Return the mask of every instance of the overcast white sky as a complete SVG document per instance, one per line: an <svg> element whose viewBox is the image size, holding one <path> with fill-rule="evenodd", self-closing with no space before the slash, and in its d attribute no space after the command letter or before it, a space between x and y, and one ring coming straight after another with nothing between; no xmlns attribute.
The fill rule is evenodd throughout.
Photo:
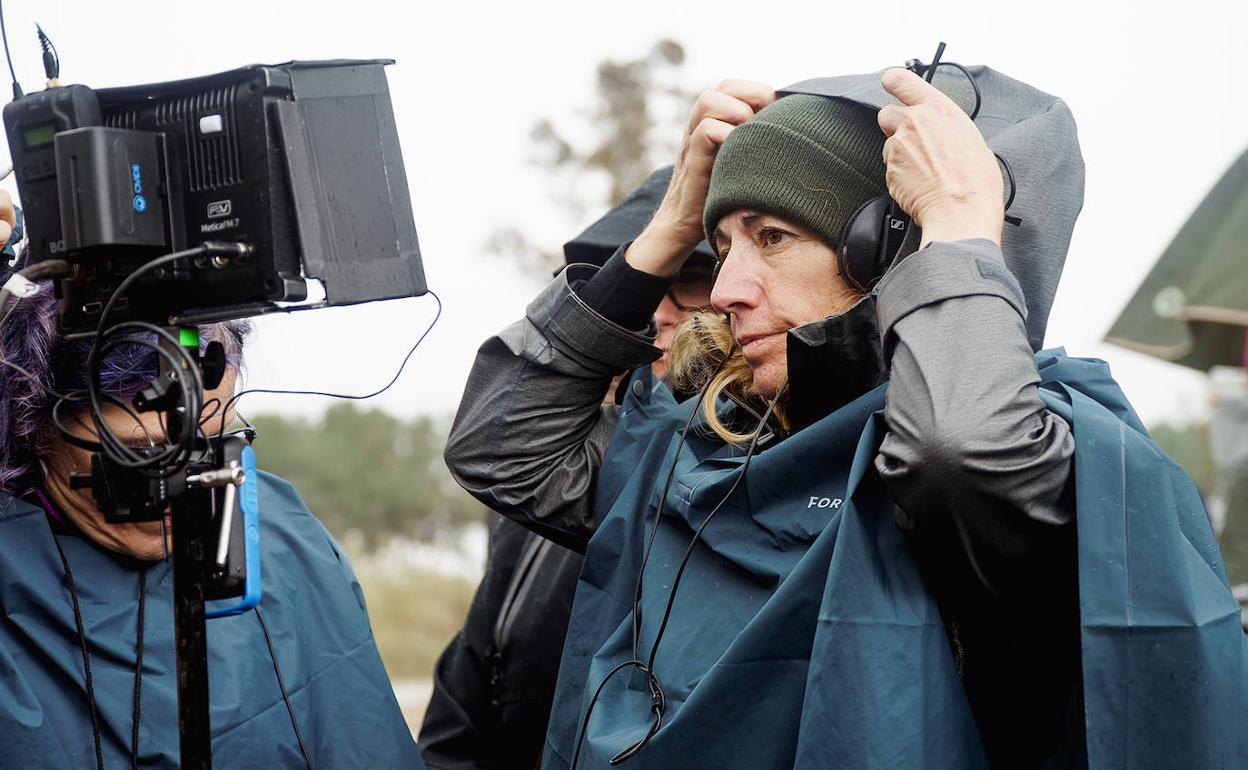
<svg viewBox="0 0 1248 770"><path fill-rule="evenodd" d="M916 56L928 60L938 40L948 41L947 60L983 63L1066 99L1078 122L1087 172L1087 195L1050 323L1047 345L1065 344L1070 354L1106 358L1146 420L1195 418L1203 413L1207 389L1200 375L1101 343L1100 339L1166 244L1223 171L1248 145L1248 102L1244 66L1248 43L1248 3L1236 0L1009 3L993 2L661 2L397 3L378 0L190 3L171 0L10 0L5 9L14 62L26 90L36 89L42 77L33 23L40 22L63 54L62 80L102 87L150 82L211 73L249 63L340 57L394 57L389 76L428 281L445 303L444 315L397 385L374 403L395 413L448 412L456 405L477 345L520 314L538 285L481 248L494 223L529 223L535 236L553 248L575 233L555 216L543 175L527 163L529 127L539 116L567 122L592 101L595 64L605 57L634 58L663 36L682 42L688 55L684 83L698 90L733 75L783 86L808 77L875 70ZM248 354L248 386L366 392L387 381L408 347L432 317L431 297L265 319ZM316 415L328 404L323 398L255 395L242 400L241 409Z"/></svg>

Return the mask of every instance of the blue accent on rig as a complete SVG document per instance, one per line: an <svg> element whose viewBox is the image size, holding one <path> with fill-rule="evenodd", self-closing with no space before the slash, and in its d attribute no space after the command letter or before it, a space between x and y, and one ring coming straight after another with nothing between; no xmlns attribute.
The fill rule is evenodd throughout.
<svg viewBox="0 0 1248 770"><path fill-rule="evenodd" d="M208 619L240 614L257 606L262 598L262 585L260 549L259 494L259 474L253 448L247 445L242 451L242 466L245 473L244 481L239 490L239 507L243 517L246 571L244 593L236 604L222 608L206 609L204 616Z"/></svg>

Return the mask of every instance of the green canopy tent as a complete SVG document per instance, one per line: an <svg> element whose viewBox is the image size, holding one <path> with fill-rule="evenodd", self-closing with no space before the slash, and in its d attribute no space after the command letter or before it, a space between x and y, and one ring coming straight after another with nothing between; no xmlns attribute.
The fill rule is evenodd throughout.
<svg viewBox="0 0 1248 770"><path fill-rule="evenodd" d="M1204 372L1217 365L1242 366L1245 359L1246 333L1248 326L1248 152L1236 161L1198 207L1163 254L1105 336L1108 342Z"/></svg>
<svg viewBox="0 0 1248 770"><path fill-rule="evenodd" d="M1174 238L1107 334L1105 341L1205 372L1215 366L1248 366L1248 151L1230 167ZM1224 434L1223 440L1213 442L1221 447L1222 458L1215 457L1218 478L1214 490L1225 506L1225 523L1219 539L1224 565L1241 603L1248 603L1248 446L1248 431L1243 430L1248 409L1242 401L1224 405L1215 411L1211 431ZM1248 631L1248 609L1243 616Z"/></svg>

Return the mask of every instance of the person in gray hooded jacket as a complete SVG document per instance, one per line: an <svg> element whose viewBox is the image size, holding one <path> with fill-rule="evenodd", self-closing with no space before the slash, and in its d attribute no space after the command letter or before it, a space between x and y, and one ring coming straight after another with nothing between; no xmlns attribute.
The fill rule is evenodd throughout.
<svg viewBox="0 0 1248 770"><path fill-rule="evenodd" d="M605 513L595 485L620 415L601 401L611 375L655 358L646 323L691 246L707 234L721 261L712 304L727 317L727 348L711 333L693 331L687 374L693 381L758 413L783 414L769 425L767 451L887 381L886 432L875 463L930 592L936 597L987 756L994 767L1078 766L1082 760L1074 526L1068 485L1074 446L1068 424L1041 403L1035 359L1082 192L1082 167L1069 114L1059 101L1032 91L991 129L1014 150L1021 213L1029 233L1002 255L1003 183L997 162L976 125L949 98L911 73L890 69L881 81L891 103L876 112L857 100L776 93L757 82L727 81L700 96L693 110L668 193L649 226L600 270L569 268L531 304L525 318L482 346L447 445L446 460L461 485L488 505L562 544L584 550ZM920 246L865 295L837 268L841 233L860 205L889 193L922 230ZM545 767L578 761L556 713ZM706 402L707 426L731 444L751 437L753 427L718 421L713 397ZM622 295L647 298L626 308L611 299ZM1049 133L1044 142L1026 147L1038 130ZM852 86L869 91L872 84L861 77Z"/></svg>

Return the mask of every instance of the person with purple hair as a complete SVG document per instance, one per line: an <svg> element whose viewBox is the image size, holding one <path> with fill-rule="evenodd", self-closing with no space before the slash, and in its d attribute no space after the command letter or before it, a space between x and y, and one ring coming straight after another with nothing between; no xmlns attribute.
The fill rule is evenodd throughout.
<svg viewBox="0 0 1248 770"><path fill-rule="evenodd" d="M62 341L56 334L57 304L49 283L36 294L15 304L2 329L3 358L34 376L29 377L8 366L0 378L0 491L39 501L54 519L64 519L109 551L146 560L165 559L170 547L168 522L106 524L89 489L72 489L69 484L70 473L90 473L90 453L65 439L54 424L52 411L57 399L53 394L86 389L86 363L92 340ZM157 375L157 354L139 344L119 347L101 361L101 382L103 391L127 403ZM242 345L251 325L241 320L201 326L201 347L216 339L226 348L226 373L218 387L205 393L205 419L232 396L241 363ZM139 444L164 440L158 412L141 413L138 420L114 404L104 404L105 418L122 437ZM79 439L91 440L93 430L84 411L71 417L71 428ZM234 413L212 416L214 426L222 418L228 424Z"/></svg>
<svg viewBox="0 0 1248 770"><path fill-rule="evenodd" d="M90 341L66 341L58 335L54 293L49 285L0 309L0 619L0 768L176 767L180 761L169 532L177 521L107 524L90 490L70 488L69 475L90 470L90 454L63 436L52 415L57 395L84 388ZM221 767L316 767L423 768L421 757L396 701L373 638L362 593L345 555L288 482L262 472L259 481L263 597L257 609L207 622L213 760ZM125 404L157 374L157 355L142 345L122 345L101 361L102 390ZM227 370L218 387L204 393L204 418L227 426L234 415L221 410L235 390L248 323L233 321L200 327L201 341L220 340L226 351ZM133 414L106 404L103 418L120 437L140 445L163 442L164 432L156 413ZM77 438L93 438L90 416L70 403L57 417ZM0 239L11 232L15 214L11 199L0 190ZM0 270L0 284L23 264L20 255Z"/></svg>

